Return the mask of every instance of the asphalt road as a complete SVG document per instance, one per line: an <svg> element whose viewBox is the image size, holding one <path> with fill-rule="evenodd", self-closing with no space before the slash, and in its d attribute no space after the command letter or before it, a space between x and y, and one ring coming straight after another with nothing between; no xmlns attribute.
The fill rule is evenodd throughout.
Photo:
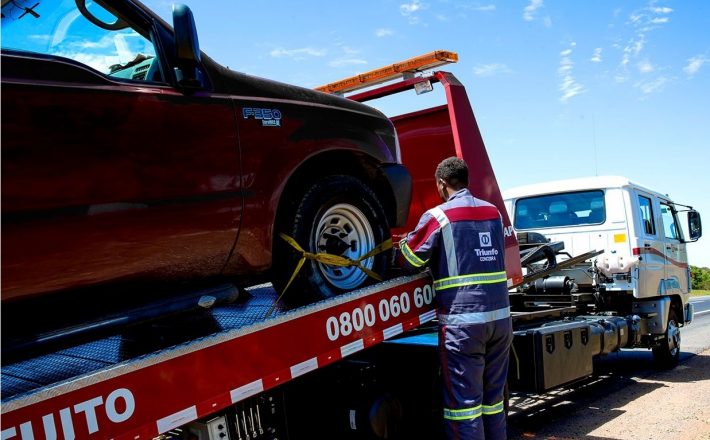
<svg viewBox="0 0 710 440"><path fill-rule="evenodd" d="M508 429L510 439L525 438L579 438L578 435L570 435L570 432L579 432L578 426L567 426L573 423L579 424L579 415L604 404L602 400L611 392L622 395L630 402L652 391L653 386L642 380L650 376L659 375L659 371L654 365L651 351L644 349L633 349L611 354L595 363L595 376L572 386L543 395L512 395L511 400L511 413L509 418ZM697 354L710 348L710 296L691 298L696 309L693 323L681 329L681 365L693 361ZM683 378L684 367L678 367L672 371L663 373L665 380L673 381L688 380ZM593 423L584 429L592 430L595 424L602 426L612 417L625 417L608 410L609 415L607 419L596 416ZM638 420L628 420L629 427L637 424ZM574 413L578 417L569 417Z"/></svg>

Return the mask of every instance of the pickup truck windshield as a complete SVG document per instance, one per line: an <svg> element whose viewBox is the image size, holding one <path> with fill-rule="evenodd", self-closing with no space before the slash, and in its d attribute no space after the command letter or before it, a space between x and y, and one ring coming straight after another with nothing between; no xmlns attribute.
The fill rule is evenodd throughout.
<svg viewBox="0 0 710 440"><path fill-rule="evenodd" d="M515 205L514 227L519 230L597 224L605 223L606 213L604 198L604 192L600 190L562 193L523 198L519 199Z"/></svg>
<svg viewBox="0 0 710 440"><path fill-rule="evenodd" d="M93 17L97 22L90 21L79 8L74 0L53 1L2 0L2 48L44 55L50 55L71 59L111 77L137 81L162 81L153 43L146 37L95 2L87 2L85 12Z"/></svg>

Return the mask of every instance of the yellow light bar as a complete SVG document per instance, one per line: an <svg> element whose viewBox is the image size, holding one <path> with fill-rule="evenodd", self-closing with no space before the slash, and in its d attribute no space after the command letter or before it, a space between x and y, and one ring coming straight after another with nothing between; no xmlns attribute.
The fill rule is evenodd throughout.
<svg viewBox="0 0 710 440"><path fill-rule="evenodd" d="M376 69L338 81L317 87L316 90L327 93L345 93L395 79L408 72L410 73L432 69L445 64L454 63L458 61L458 57L457 53L448 51L438 50L381 68Z"/></svg>

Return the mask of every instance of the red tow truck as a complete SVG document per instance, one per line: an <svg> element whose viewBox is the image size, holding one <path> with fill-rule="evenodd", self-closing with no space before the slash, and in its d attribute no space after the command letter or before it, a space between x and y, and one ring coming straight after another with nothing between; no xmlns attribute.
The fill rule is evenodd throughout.
<svg viewBox="0 0 710 440"><path fill-rule="evenodd" d="M413 433L438 435L436 331L425 325L435 319L434 293L428 273L397 278L290 311L277 303L277 294L268 284L246 289L234 303L216 306L196 316L167 318L144 326L130 326L115 334L21 360L2 367L3 421L2 438L197 438L201 439L410 438ZM438 160L455 154L469 161L477 178L472 185L472 191L500 207L505 222L507 272L511 289L523 283L518 244L504 210L503 201L463 85L451 73L440 72L403 79L349 97L358 100L374 99L419 87L432 88L437 82L445 88L447 104L392 118L397 129L403 159L414 179L414 192L408 225L399 232L413 226L421 212L435 203L431 168ZM518 323L544 318L548 323L561 316L562 309L548 309L513 313ZM531 352L512 366L512 371L534 372L536 360ZM365 84L403 74L390 67L378 71L381 78L364 80ZM543 386L548 388L578 378L577 370ZM399 335L417 329L404 339ZM579 330L572 337L581 338Z"/></svg>
<svg viewBox="0 0 710 440"><path fill-rule="evenodd" d="M292 310L278 303L278 294L267 284L234 292L234 302L212 307L195 315L178 315L141 325L114 326L115 333L91 339L91 329L81 328L82 342L21 358L2 367L2 438L193 438L232 439L329 437L351 435L380 437L397 433L405 416L400 398L381 387L388 382L381 374L394 374L393 366L398 365L404 376L413 371L410 364L369 359L372 348L434 320L434 292L428 274L400 277ZM434 204L431 164L454 154L468 158L478 179L472 189L502 208L504 204L463 86L450 73L438 72L377 87L349 98L355 100L371 99L441 82L447 92L447 105L393 118L398 131L403 160L413 176L414 194L407 226L393 233L411 228L425 208ZM377 77L365 79L365 86L447 62L452 53L439 51L376 71ZM507 220L506 248L510 286L522 280L516 240ZM383 359L405 347L394 343L375 355ZM328 405L312 399L322 393L328 394ZM353 356L361 352L368 353L367 359ZM210 292L200 293L208 303ZM436 367L428 374L435 381ZM412 385L401 381L402 390ZM420 402L427 408L431 405L428 400Z"/></svg>
<svg viewBox="0 0 710 440"><path fill-rule="evenodd" d="M401 276L291 310L279 302L277 293L268 283L244 289L224 288L230 301L218 302L212 292L198 292L201 311L175 314L145 322L123 322L124 317L100 327L113 329L109 334L82 327L77 342L35 352L29 344L25 355L2 364L2 440L46 438L177 439L218 440L332 438L441 438L438 384L437 336L435 328L434 292L429 274ZM641 316L601 306L593 286L578 287L572 283L540 293L528 289L538 279L586 262L591 270L597 251L564 259L557 258L562 248L535 234L516 235L507 216L500 191L464 87L452 74L443 71L421 72L455 60L455 54L440 51L324 86L322 92L345 94L353 101L365 101L411 90L428 91L438 84L445 89L445 105L390 118L397 131L402 159L413 179L413 194L406 226L392 232L395 236L411 229L422 212L437 203L433 182L433 166L451 154L464 158L472 168L472 193L497 205L503 215L506 245L506 266L515 332L509 375L510 390L543 392L592 375L592 359L621 348L642 345L639 321L658 319L650 309ZM679 324L688 324L692 318L692 310Z"/></svg>

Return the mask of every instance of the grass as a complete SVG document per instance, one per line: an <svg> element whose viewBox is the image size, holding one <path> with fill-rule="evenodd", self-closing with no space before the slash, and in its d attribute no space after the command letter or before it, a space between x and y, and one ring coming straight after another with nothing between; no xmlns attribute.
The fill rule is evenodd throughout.
<svg viewBox="0 0 710 440"><path fill-rule="evenodd" d="M710 290L692 290L691 292L691 296L706 296L710 295Z"/></svg>

